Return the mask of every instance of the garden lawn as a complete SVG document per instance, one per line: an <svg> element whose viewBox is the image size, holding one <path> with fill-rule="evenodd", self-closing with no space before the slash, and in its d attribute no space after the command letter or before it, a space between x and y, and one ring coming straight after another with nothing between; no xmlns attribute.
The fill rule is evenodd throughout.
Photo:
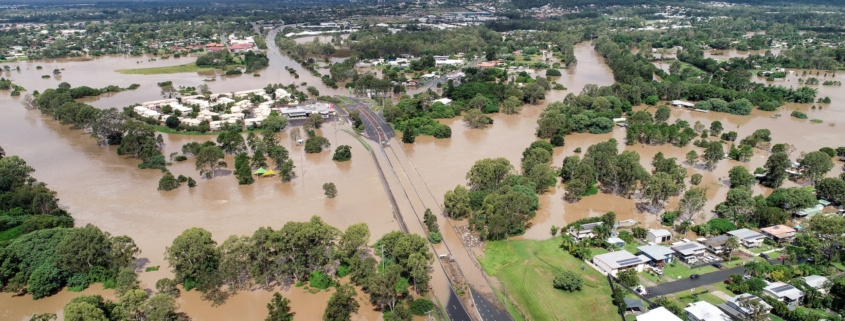
<svg viewBox="0 0 845 321"><path fill-rule="evenodd" d="M675 266L672 266L672 264L668 265L664 268L664 275L668 277L672 280L683 279L688 277L693 274L704 274L714 272L719 270L714 267L709 265L698 268L693 270L679 263L674 263Z"/></svg>
<svg viewBox="0 0 845 321"><path fill-rule="evenodd" d="M189 63L183 65L169 66L148 68L130 69L122 69L116 71L122 74L137 74L144 75L167 74L195 72L216 69L212 67L199 67L194 63Z"/></svg>
<svg viewBox="0 0 845 321"><path fill-rule="evenodd" d="M611 291L605 276L589 267L582 272L580 268L586 264L559 248L559 238L542 241L525 240L488 242L485 251L485 256L480 262L486 273L506 283L508 295L513 299L523 312L528 313L531 320L594 320L601 321L618 319L615 306L611 304ZM552 287L554 274L565 270L576 271L584 277L584 287L581 291L569 293Z"/></svg>

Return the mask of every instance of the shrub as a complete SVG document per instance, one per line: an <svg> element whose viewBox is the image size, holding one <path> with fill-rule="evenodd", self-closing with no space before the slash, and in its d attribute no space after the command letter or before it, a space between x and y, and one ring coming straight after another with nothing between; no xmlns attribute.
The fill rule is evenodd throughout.
<svg viewBox="0 0 845 321"><path fill-rule="evenodd" d="M550 141L553 146L557 147L564 146L565 142L564 136L560 134L553 135Z"/></svg>
<svg viewBox="0 0 845 321"><path fill-rule="evenodd" d="M179 155L174 158L175 161L179 162L187 160L187 157L184 155Z"/></svg>
<svg viewBox="0 0 845 321"><path fill-rule="evenodd" d="M76 273L69 278L67 282L68 291L75 292L80 292L87 288L89 284L88 282L87 275L83 273Z"/></svg>
<svg viewBox="0 0 845 321"><path fill-rule="evenodd" d="M557 83L559 84L554 84L552 88L554 90L567 90L567 88L561 84Z"/></svg>
<svg viewBox="0 0 845 321"><path fill-rule="evenodd" d="M331 286L332 286L333 282L330 276L320 271L313 271L310 275L308 279L310 286L321 290L326 289Z"/></svg>
<svg viewBox="0 0 845 321"><path fill-rule="evenodd" d="M828 147L824 147L820 149L820 151L825 153L832 157L836 156L836 151L832 148Z"/></svg>
<svg viewBox="0 0 845 321"><path fill-rule="evenodd" d="M553 69L548 69L546 72L546 77L555 76L561 76L561 72L559 70Z"/></svg>
<svg viewBox="0 0 845 321"><path fill-rule="evenodd" d="M579 291L583 288L583 280L580 275L574 272L570 271L564 271L555 275L555 277L553 281L553 285L555 288L570 292Z"/></svg>
<svg viewBox="0 0 845 321"><path fill-rule="evenodd" d="M574 153L581 153L581 149L582 148L578 147L574 150Z"/></svg>
<svg viewBox="0 0 845 321"><path fill-rule="evenodd" d="M798 111L792 111L791 116L800 119L807 119L808 117L805 113Z"/></svg>
<svg viewBox="0 0 845 321"><path fill-rule="evenodd" d="M429 241L434 244L437 244L442 242L442 237L441 233L437 232L430 232L428 236Z"/></svg>
<svg viewBox="0 0 845 321"><path fill-rule="evenodd" d="M421 316L426 314L434 309L435 307L434 303L430 300L423 298L412 301L410 305L410 310L412 314Z"/></svg>
<svg viewBox="0 0 845 321"><path fill-rule="evenodd" d="M700 174L697 173L692 175L690 180L691 184L695 185L699 185L700 184L703 177L701 174Z"/></svg>
<svg viewBox="0 0 845 321"><path fill-rule="evenodd" d="M348 264L341 264L338 268L336 272L337 276L342 278L343 277L344 277L350 273L350 269Z"/></svg>

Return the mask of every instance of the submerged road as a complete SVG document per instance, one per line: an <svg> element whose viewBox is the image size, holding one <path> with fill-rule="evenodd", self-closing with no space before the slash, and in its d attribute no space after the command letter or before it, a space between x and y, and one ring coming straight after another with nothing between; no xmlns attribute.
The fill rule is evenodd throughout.
<svg viewBox="0 0 845 321"><path fill-rule="evenodd" d="M392 146L386 146L395 136L395 132L383 118L371 110L367 104L357 99L352 99L355 103L350 108L359 110L364 121L367 134L372 139L379 141L381 151L387 159L387 165L393 174L399 179L402 192L411 205L411 212L416 215L407 217L405 221L411 222L415 221L420 225L418 229L422 230L422 224L420 216L424 208L440 209L440 206L433 197L424 197L420 195L410 174L419 174L415 168L413 173L406 170L404 166L413 166L409 159L405 160L410 164L406 165L401 161L401 157L410 157L403 151L400 155ZM507 312L503 311L494 303L472 288L473 283L467 282L470 287L470 298L478 316L484 321L509 321L513 320ZM458 297L450 285L449 301L447 305L447 313L452 320L461 320L465 318L470 318L466 305ZM459 252L452 252L448 245L448 240L444 239L443 243L431 246L437 255L448 254L452 257L468 256L467 251L461 251L463 246L456 234L452 240L458 242ZM450 226L444 226L440 231L455 234L454 229ZM422 177L418 177L417 185L422 181ZM460 270L459 260L455 262ZM468 281L461 270L464 280ZM445 273L446 268L441 265ZM487 286L483 282L481 286Z"/></svg>

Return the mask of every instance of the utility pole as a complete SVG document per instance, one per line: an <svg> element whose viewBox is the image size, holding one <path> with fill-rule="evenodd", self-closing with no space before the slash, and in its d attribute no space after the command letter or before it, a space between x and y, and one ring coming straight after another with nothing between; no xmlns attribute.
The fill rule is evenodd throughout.
<svg viewBox="0 0 845 321"><path fill-rule="evenodd" d="M382 273L384 276L384 263L385 259L384 252L384 244L381 244L382 259Z"/></svg>

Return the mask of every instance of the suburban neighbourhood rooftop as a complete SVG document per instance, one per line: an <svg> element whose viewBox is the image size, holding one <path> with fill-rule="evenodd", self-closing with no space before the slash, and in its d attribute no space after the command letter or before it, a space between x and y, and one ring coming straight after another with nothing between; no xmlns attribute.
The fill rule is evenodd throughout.
<svg viewBox="0 0 845 321"><path fill-rule="evenodd" d="M677 316L673 314L664 307L659 307L637 316L636 319L638 321L682 321L682 319Z"/></svg>

